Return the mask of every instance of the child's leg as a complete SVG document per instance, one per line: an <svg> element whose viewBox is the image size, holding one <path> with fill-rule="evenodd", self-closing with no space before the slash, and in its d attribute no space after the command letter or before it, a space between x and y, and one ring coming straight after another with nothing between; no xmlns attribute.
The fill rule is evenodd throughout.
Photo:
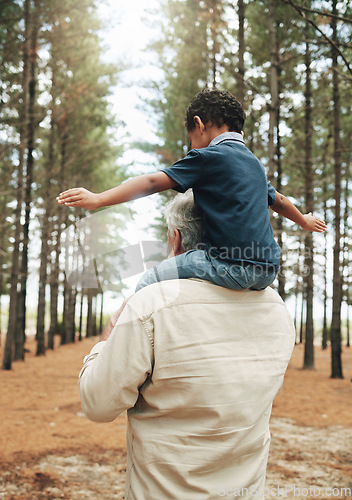
<svg viewBox="0 0 352 500"><path fill-rule="evenodd" d="M136 292L142 288L148 285L156 282L170 280L174 279L199 278L212 281L211 277L206 277L211 274L211 265L206 256L205 252L202 250L191 250L172 258L166 259L144 273L142 277L139 281L136 288Z"/></svg>
<svg viewBox="0 0 352 500"><path fill-rule="evenodd" d="M163 261L147 271L137 284L136 291L150 284L161 281L176 279L199 278L230 289L240 290L252 288L256 290L263 289L270 285L276 276L270 276L269 280L263 273L254 272L255 265L240 265L227 263L216 259L209 259L204 250L190 250L190 251L169 259ZM260 272L263 269L259 268Z"/></svg>
<svg viewBox="0 0 352 500"><path fill-rule="evenodd" d="M242 289L249 289L258 291L263 290L272 284L276 277L277 273L275 266L261 266L250 263L244 263L240 265L239 264L231 263L212 258L212 262L213 266L216 270L217 275L222 277L222 283L217 283L228 288L237 290Z"/></svg>
<svg viewBox="0 0 352 500"><path fill-rule="evenodd" d="M252 290L263 290L269 286L273 283L277 275L278 270L274 266L270 266L267 268L263 267L255 266L252 275L252 280L251 284L249 288Z"/></svg>

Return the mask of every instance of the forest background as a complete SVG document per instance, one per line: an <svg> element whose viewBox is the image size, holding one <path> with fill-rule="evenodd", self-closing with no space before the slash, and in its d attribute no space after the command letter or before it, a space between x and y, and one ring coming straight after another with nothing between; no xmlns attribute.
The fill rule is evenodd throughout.
<svg viewBox="0 0 352 500"><path fill-rule="evenodd" d="M110 62L108 49L103 43L103 30L119 33L119 14L112 15L106 28L100 18L109 16L111 4L102 0L26 0L20 1L0 0L0 61L1 65L0 142L0 226L0 282L1 326L5 344L2 367L9 371L14 360L25 360L25 339L34 324L38 356L54 346L54 336L59 334L62 345L99 334L104 324L108 296L117 301L129 290L129 282L113 271L122 248L133 247L141 239L165 240L166 229L159 214L170 193L155 195L148 205L131 205L102 211L87 219L87 211L61 207L54 202L58 192L79 184L96 192L112 187L128 177L168 166L187 153L189 145L184 126L184 113L191 98L202 88L227 88L243 103L247 116L245 127L246 145L260 158L273 185L305 212L314 212L326 221L329 229L323 236L308 233L276 216L271 219L282 253L281 272L275 285L281 296L291 304L299 342L304 343L304 368L314 368L314 342L331 349L331 378L343 378L342 346L350 346L351 268L350 206L352 57L351 44L352 7L349 1L269 0L228 2L211 0L168 0L149 4L143 19L153 36L145 48L145 61L136 62L129 52L122 52L118 61ZM131 89L138 87L140 114L129 112L125 123L121 114L125 103L113 101L113 93L127 84ZM138 25L131 24L132 36L139 37ZM34 318L28 306L36 295ZM136 131L143 121L139 139L127 128ZM140 230L141 217L149 231Z"/></svg>

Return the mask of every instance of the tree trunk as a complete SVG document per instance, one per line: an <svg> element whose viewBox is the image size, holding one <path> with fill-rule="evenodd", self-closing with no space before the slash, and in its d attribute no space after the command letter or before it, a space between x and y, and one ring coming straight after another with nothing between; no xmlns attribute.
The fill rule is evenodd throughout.
<svg viewBox="0 0 352 500"><path fill-rule="evenodd" d="M102 334L103 328L103 311L104 295L102 291L101 292L100 312L100 317L99 330L99 334Z"/></svg>
<svg viewBox="0 0 352 500"><path fill-rule="evenodd" d="M348 234L349 226L348 228L349 210L349 169L346 165L345 177L344 202L343 230L343 270L347 269L347 274L344 273L342 278L345 291L346 313L346 319L347 341L346 345L349 346L349 304L350 300L349 293L349 285L350 287L349 278L349 249Z"/></svg>
<svg viewBox="0 0 352 500"><path fill-rule="evenodd" d="M93 306L92 305L93 313L93 333L92 331L93 336L97 336L98 332L97 331L97 295L95 290L94 289Z"/></svg>
<svg viewBox="0 0 352 500"><path fill-rule="evenodd" d="M327 261L328 255L327 236L327 232L324 232L324 269L323 273L324 281L323 304L323 319L322 342L322 348L324 351L327 347L327 343L329 339L329 330L327 322L327 305L328 301L327 284ZM330 133L327 138L321 163L324 167L322 175L323 202L323 206L324 220L327 221L327 216L328 210L327 206L328 192L328 188L326 176L327 175L325 166L327 163L327 153L329 148L329 144L332 137Z"/></svg>
<svg viewBox="0 0 352 500"><path fill-rule="evenodd" d="M57 224L56 238L54 248L52 255L51 267L49 280L50 284L50 324L48 334L48 349L54 349L54 337L58 332L58 305L59 283L59 267L60 245L60 219Z"/></svg>
<svg viewBox="0 0 352 500"><path fill-rule="evenodd" d="M46 296L47 274L49 247L50 225L52 206L51 181L53 172L54 156L55 127L54 118L54 101L53 90L55 87L55 71L53 63L52 69L51 100L52 98L51 111L51 118L48 151L48 161L46 162L45 169L46 174L45 178L44 211L42 221L41 251L40 258L39 283L37 318L37 330L36 334L37 342L37 355L45 354L45 316ZM50 339L50 345L53 345L53 339Z"/></svg>
<svg viewBox="0 0 352 500"><path fill-rule="evenodd" d="M277 224L277 232L278 244L281 248L280 263L280 272L278 276L278 293L284 301L286 298L285 286L286 282L285 275L284 247L283 238L283 218L279 216L276 220ZM277 145L276 149L277 153L277 189L280 193L282 190L282 174L281 151L280 128L280 105L277 108L276 128L277 132ZM278 83L278 90L279 88L279 81Z"/></svg>
<svg viewBox="0 0 352 500"><path fill-rule="evenodd" d="M58 331L58 307L59 285L60 260L61 248L61 236L63 216L64 214L62 207L57 207L57 226L55 247L54 254L54 261L51 266L50 289L50 325L48 335L48 348L54 348L54 336ZM56 123L59 131L60 139L60 151L61 155L60 176L59 187L60 191L63 191L64 185L66 162L66 146L68 138L67 123L66 115L64 113ZM64 327L64 320L62 324Z"/></svg>
<svg viewBox="0 0 352 500"><path fill-rule="evenodd" d="M69 284L66 276L64 284L64 302L63 325L62 339L60 343L64 344L72 343L75 339L75 319L76 291L76 287ZM73 248L66 245L65 248L66 269L69 269L68 263L72 255ZM66 227L68 221L66 219Z"/></svg>
<svg viewBox="0 0 352 500"><path fill-rule="evenodd" d="M337 58L338 54L334 46L332 49L332 69L333 91L333 124L334 151L335 201L335 234L333 268L333 295L332 316L330 336L331 338L331 378L343 378L341 355L341 314L342 292L342 282L340 257L341 249L341 229L340 225L341 221L341 170L340 147L340 103L338 73L338 62ZM337 25L336 18L332 18L331 23L333 31L332 39L337 42ZM333 6L332 13L336 15L337 11L337 1L333 0Z"/></svg>
<svg viewBox="0 0 352 500"><path fill-rule="evenodd" d="M0 348L2 344L2 293L1 293L0 294ZM0 273L0 293L2 289L3 287L3 277Z"/></svg>
<svg viewBox="0 0 352 500"><path fill-rule="evenodd" d="M25 153L28 115L28 97L29 75L29 28L30 6L30 0L25 0L24 8L25 16L25 25L23 49L22 95L22 105L20 117L20 124L19 131L20 135L19 156L17 191L17 202L14 214L15 220L14 247L13 247L11 272L9 313L7 334L5 343L3 363L3 369L10 370L12 366L13 352L13 347L15 335L17 315L17 288L19 279L20 265L20 249L21 231L22 227L21 222L21 217L23 198L23 183L24 157Z"/></svg>
<svg viewBox="0 0 352 500"><path fill-rule="evenodd" d="M75 342L76 338L76 329L75 318L76 304L77 294L77 290L75 287L71 289L70 302L70 310L71 330L71 343Z"/></svg>
<svg viewBox="0 0 352 500"><path fill-rule="evenodd" d="M93 298L93 290L91 289L87 289L87 316L86 333L86 337L90 337L93 336L94 329L93 324L93 310L92 306Z"/></svg>
<svg viewBox="0 0 352 500"><path fill-rule="evenodd" d="M305 336L304 333L304 313L305 299L305 295L304 291L302 291L301 310L300 324L300 328L299 343L302 344Z"/></svg>
<svg viewBox="0 0 352 500"><path fill-rule="evenodd" d="M312 121L311 116L312 112L311 79L311 58L309 42L306 42L305 60L306 70L305 95L305 195L306 213L314 212L313 185L313 180L314 174L312 160ZM313 256L313 236L311 232L307 232L305 236L304 268L306 275L306 332L303 369L314 369L314 333L313 310L313 299L314 285L313 281L314 269L313 265L314 261Z"/></svg>
<svg viewBox="0 0 352 500"><path fill-rule="evenodd" d="M346 347L350 347L350 306L349 301L350 297L348 292L347 303L347 309L346 328Z"/></svg>
<svg viewBox="0 0 352 500"><path fill-rule="evenodd" d="M268 164L269 168L268 175L269 180L274 186L275 182L275 172L277 171L276 158L276 145L275 141L277 128L277 110L279 106L278 74L279 56L278 56L276 36L275 15L275 4L274 0L268 0L268 13L269 33L270 55L270 87L271 101L269 105L269 121L268 144L268 152L269 160Z"/></svg>
<svg viewBox="0 0 352 500"><path fill-rule="evenodd" d="M218 4L217 0L211 0L210 5L210 10L211 14L210 21L210 31L211 53L211 72L212 88L215 89L217 88L217 62L216 58L219 48L217 28L218 24L218 8L217 4Z"/></svg>
<svg viewBox="0 0 352 500"><path fill-rule="evenodd" d="M329 334L327 323L327 303L328 299L327 292L327 253L328 255L327 248L327 236L324 232L324 269L323 274L324 272L324 282L323 305L323 319L322 342L322 348L324 351L327 347L327 345ZM325 201L324 220L327 220L326 215L326 203Z"/></svg>
<svg viewBox="0 0 352 500"><path fill-rule="evenodd" d="M268 21L269 33L270 55L270 89L271 101L269 107L268 159L268 178L272 185L280 191L282 174L281 170L280 153L279 120L280 122L280 103L279 80L279 68L280 64L279 55L279 51L276 32L276 23L275 0L268 0ZM282 250L280 262L281 270L278 275L278 291L283 300L285 300L285 279L283 267L283 252ZM282 230L283 230L282 219L278 217L276 225L278 236L278 243L281 249L283 249ZM271 220L273 224L275 219L272 216ZM275 183L275 172L277 175L277 180Z"/></svg>
<svg viewBox="0 0 352 500"><path fill-rule="evenodd" d="M8 226L6 222L7 210L9 201L14 199L6 193L1 195L0 209L2 217L0 228L0 348L2 344L3 324L3 295L8 296L7 289L7 279L9 272L7 268L8 258L7 242L9 235ZM10 181L4 178L4 184L8 185L9 182Z"/></svg>
<svg viewBox="0 0 352 500"><path fill-rule="evenodd" d="M245 71L244 57L245 51L244 23L245 19L245 7L244 0L238 0L237 4L238 20L239 25L238 32L238 67L237 90L237 98L242 105L244 105L245 95L245 87L244 83Z"/></svg>
<svg viewBox="0 0 352 500"><path fill-rule="evenodd" d="M64 301L63 316L61 338L61 344L67 344L72 342L72 289L70 285L65 280L64 287Z"/></svg>
<svg viewBox="0 0 352 500"><path fill-rule="evenodd" d="M294 267L293 271L295 275L296 280L295 289L295 309L294 318L295 334L296 332L295 339L295 344L299 343L300 336L298 330L298 322L299 296L302 289L300 281L301 274L301 264L302 250L301 241L299 240L297 263Z"/></svg>
<svg viewBox="0 0 352 500"><path fill-rule="evenodd" d="M15 350L14 359L19 360L24 360L24 355L25 331L26 327L26 300L27 290L28 268L29 225L30 223L31 198L33 177L34 157L33 153L35 145L36 118L35 114L36 92L37 50L38 52L37 42L39 26L38 25L39 14L37 8L37 0L34 0L35 10L31 18L33 19L30 40L29 68L30 66L29 91L28 116L27 155L24 196L25 208L25 216L23 228L23 233L20 287L17 303L17 317L15 335Z"/></svg>
<svg viewBox="0 0 352 500"><path fill-rule="evenodd" d="M51 190L50 186L52 174L53 156L54 131L53 116L51 118L51 126L49 142L48 161L46 165L46 182L44 198L44 211L42 221L41 246L39 280L37 319L37 328L36 332L37 344L37 355L45 354L45 316L46 296L47 274L49 247L50 224L51 210Z"/></svg>
<svg viewBox="0 0 352 500"><path fill-rule="evenodd" d="M85 290L81 289L80 298L80 306L79 325L79 335L78 340L81 341L82 339L82 335L83 317L83 311L84 295L84 291Z"/></svg>
<svg viewBox="0 0 352 500"><path fill-rule="evenodd" d="M294 318L294 322L295 338L295 345L297 342L297 324L298 306L298 280L296 276L296 281L295 294L294 296L295 298Z"/></svg>
<svg viewBox="0 0 352 500"><path fill-rule="evenodd" d="M345 265L347 269L346 286L346 304L347 308L346 329L346 347L350 347L350 308L351 302L350 289L351 283L349 270L350 258L350 247L348 235L349 223L349 182L351 169L352 159L350 155L348 161L347 159L345 176L346 180L345 191L345 203L344 226L345 241L346 251L346 261ZM350 131L348 137L348 142L351 143L352 135ZM352 106L350 106L350 114L352 111Z"/></svg>

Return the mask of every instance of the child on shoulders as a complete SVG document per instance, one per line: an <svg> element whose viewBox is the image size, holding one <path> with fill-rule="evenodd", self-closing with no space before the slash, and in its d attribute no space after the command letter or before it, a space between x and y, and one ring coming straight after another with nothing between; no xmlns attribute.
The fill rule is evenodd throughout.
<svg viewBox="0 0 352 500"><path fill-rule="evenodd" d="M93 209L122 203L171 188L183 192L192 187L195 204L201 209L203 226L203 246L159 263L144 274L135 291L156 281L180 278L200 278L228 288L240 290L245 289L262 290L273 282L279 269L280 249L274 238L268 207L279 214L295 222L308 231L322 232L326 230L326 224L311 214L303 215L286 197L275 190L267 179L263 165L245 146L242 132L245 119L245 114L241 105L230 92L215 90L205 90L195 95L186 112L186 126L192 148L185 157L170 167L155 173L142 175L129 180L118 186L97 195L83 188L73 188L60 194L57 200L59 204Z"/></svg>

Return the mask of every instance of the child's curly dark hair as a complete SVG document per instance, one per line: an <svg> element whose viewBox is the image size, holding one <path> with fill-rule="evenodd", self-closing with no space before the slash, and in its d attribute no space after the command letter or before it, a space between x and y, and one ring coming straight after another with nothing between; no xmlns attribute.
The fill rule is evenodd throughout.
<svg viewBox="0 0 352 500"><path fill-rule="evenodd" d="M204 124L211 123L220 127L225 124L229 126L229 131L242 132L246 115L239 101L228 91L214 90L205 89L197 94L192 100L187 110L185 121L188 132L194 130L195 126L194 117L199 116Z"/></svg>

